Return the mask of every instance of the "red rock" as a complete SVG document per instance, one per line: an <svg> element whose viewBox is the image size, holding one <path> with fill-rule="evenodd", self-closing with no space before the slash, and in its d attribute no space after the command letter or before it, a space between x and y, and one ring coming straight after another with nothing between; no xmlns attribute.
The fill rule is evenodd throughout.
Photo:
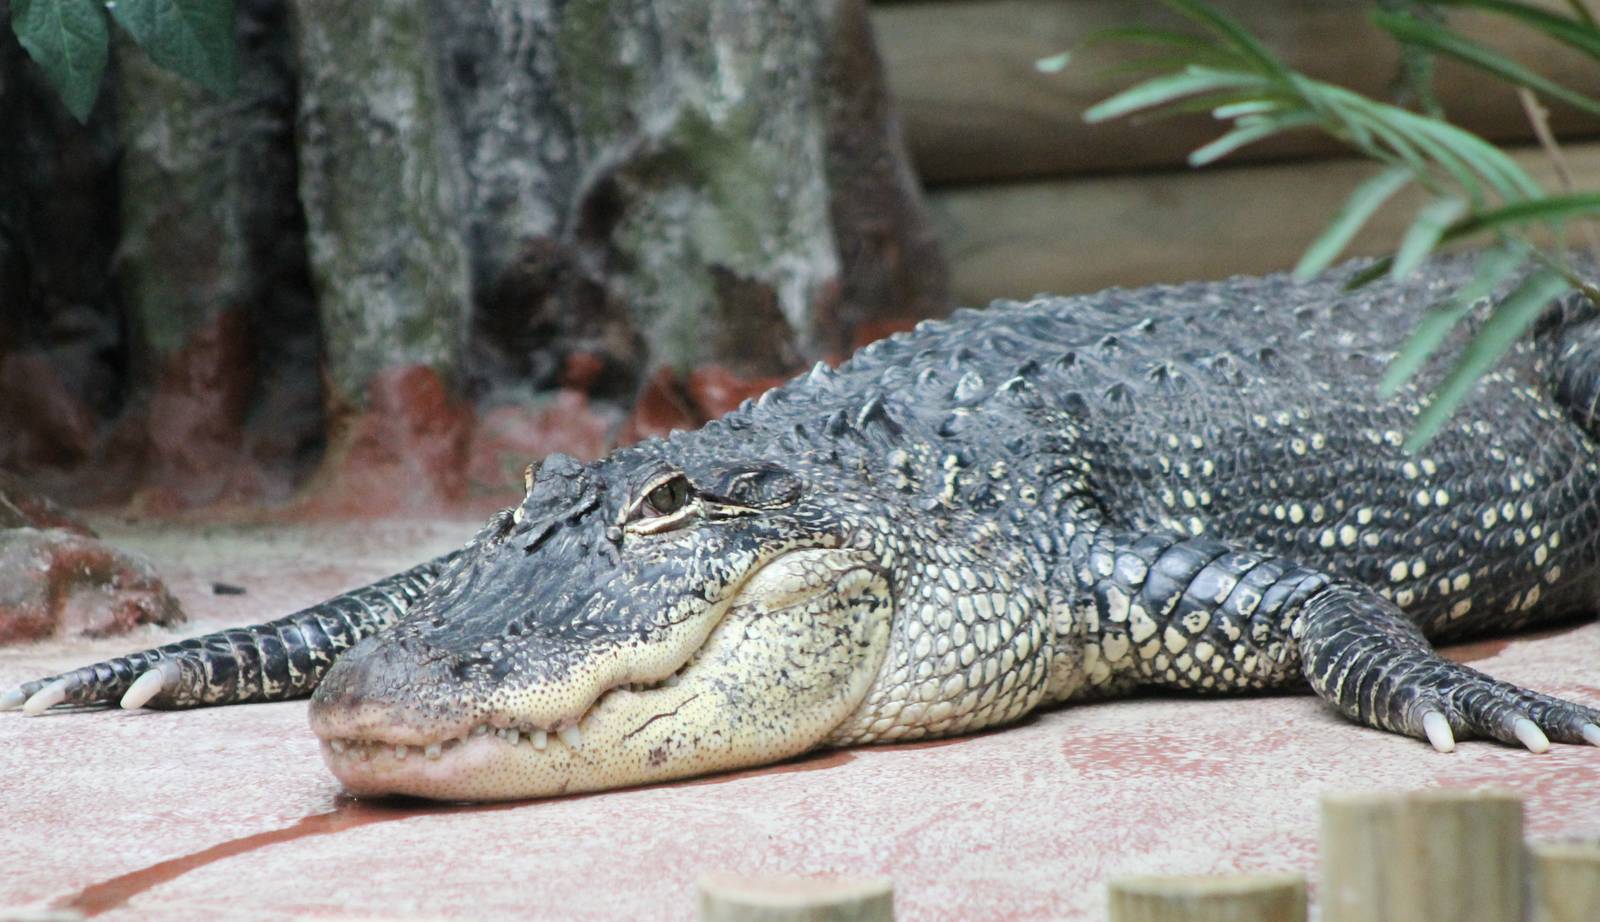
<svg viewBox="0 0 1600 922"><path fill-rule="evenodd" d="M756 397L789 379L781 377L742 377L720 365L707 365L693 370L687 375L686 386L690 397L703 419L712 419L720 417L733 410L744 400Z"/></svg>
<svg viewBox="0 0 1600 922"><path fill-rule="evenodd" d="M573 352L566 357L560 377L561 388L586 392L591 391L596 381L604 370L605 362L602 356L591 352Z"/></svg>
<svg viewBox="0 0 1600 922"><path fill-rule="evenodd" d="M438 512L458 505L467 497L467 459L473 419L471 409L453 398L437 373L429 367L417 365L391 368L373 376L366 409L336 419L322 466L300 501L284 513L290 516L379 517L418 512Z"/></svg>
<svg viewBox="0 0 1600 922"><path fill-rule="evenodd" d="M215 502L234 479L234 471L244 462L244 424L255 379L254 356L248 321L242 311L224 310L200 325L180 348L165 356L159 369L146 416L148 464L146 484L169 489L183 507Z"/></svg>
<svg viewBox="0 0 1600 922"><path fill-rule="evenodd" d="M124 633L137 625L151 623L169 625L186 620L182 610L147 561L95 539L61 529L14 528L0 530L0 645L34 641L47 638L96 637Z"/></svg>
<svg viewBox="0 0 1600 922"><path fill-rule="evenodd" d="M552 453L559 452L587 461L599 458L609 449L612 432L617 426L616 413L609 413L590 403L586 395L576 390L563 389L544 405L495 407L482 414L473 430L467 470L473 491L502 495L509 501L522 493L524 468Z"/></svg>
<svg viewBox="0 0 1600 922"><path fill-rule="evenodd" d="M61 529L85 537L96 537L92 529L78 516L41 493L30 489L17 479L0 471L0 528L32 527Z"/></svg>
<svg viewBox="0 0 1600 922"><path fill-rule="evenodd" d="M919 322L916 318L890 318L865 322L855 328L851 348L858 350L871 343L898 333L909 331Z"/></svg>
<svg viewBox="0 0 1600 922"><path fill-rule="evenodd" d="M0 441L0 466L23 470L44 466L59 467L81 463L89 456L95 441L95 425L93 412L76 397L48 358L40 353L0 354L0 431L6 434Z"/></svg>
<svg viewBox="0 0 1600 922"><path fill-rule="evenodd" d="M630 416L618 434L618 443L626 445L649 438L665 436L675 429L694 429L705 421L697 411L678 378L671 369L661 368L650 377L641 391Z"/></svg>

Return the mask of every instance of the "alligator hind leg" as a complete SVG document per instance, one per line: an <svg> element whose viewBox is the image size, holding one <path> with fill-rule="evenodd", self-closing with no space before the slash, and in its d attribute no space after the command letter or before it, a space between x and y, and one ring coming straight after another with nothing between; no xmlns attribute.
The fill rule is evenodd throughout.
<svg viewBox="0 0 1600 922"><path fill-rule="evenodd" d="M338 655L357 641L388 626L415 602L455 555L457 551L276 620L254 626L230 629L119 657L27 683L0 696L0 710L20 708L33 715L58 705L107 705L119 701L124 708L146 707L179 708L288 699L309 695Z"/></svg>
<svg viewBox="0 0 1600 922"><path fill-rule="evenodd" d="M1485 737L1522 744L1534 751L1545 751L1551 738L1559 742L1600 744L1600 711L1522 689L1436 655L1419 629L1386 600L1364 588L1347 584L1329 586L1309 602L1297 628L1303 672L1319 695L1359 722L1414 736L1425 736L1439 751L1450 751L1457 736Z"/></svg>
<svg viewBox="0 0 1600 922"><path fill-rule="evenodd" d="M1551 741L1600 745L1600 711L1521 689L1437 656L1421 632L1393 603L1366 587L1271 555L1237 550L1213 540L1160 534L1122 536L1082 531L1073 540L1074 571L1081 596L1094 599L1094 617L1080 618L1090 695L1097 684L1113 687L1130 683L1204 691L1235 691L1309 684L1317 694L1347 716L1366 725L1429 740L1438 750L1449 751L1458 737L1484 737L1543 751Z"/></svg>

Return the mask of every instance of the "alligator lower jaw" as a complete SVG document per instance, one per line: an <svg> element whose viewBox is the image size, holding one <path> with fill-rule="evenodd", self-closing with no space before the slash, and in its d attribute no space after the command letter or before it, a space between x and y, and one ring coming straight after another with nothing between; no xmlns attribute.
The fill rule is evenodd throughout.
<svg viewBox="0 0 1600 922"><path fill-rule="evenodd" d="M320 741L325 763L349 792L361 797L400 794L443 800L475 800L518 799L629 785L652 780L648 755L629 743L637 731L638 715L672 714L698 695L679 686L684 671L698 659L698 654L668 680L648 686L620 686L603 693L580 718L551 729L481 723L456 736L426 744L355 738L324 737Z"/></svg>

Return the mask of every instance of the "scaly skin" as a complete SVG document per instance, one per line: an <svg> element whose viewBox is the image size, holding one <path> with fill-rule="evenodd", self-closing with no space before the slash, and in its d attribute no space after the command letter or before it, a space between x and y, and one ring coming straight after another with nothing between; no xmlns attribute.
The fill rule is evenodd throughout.
<svg viewBox="0 0 1600 922"><path fill-rule="evenodd" d="M1418 456L1400 450L1424 397L1415 387L1385 401L1375 391L1391 345L1434 298L1467 278L1467 264L1447 260L1406 283L1343 294L1346 273L1303 287L1278 277L1127 291L970 311L867 348L835 373L822 368L697 431L628 447L588 466L558 455L545 460L520 507L499 514L449 563L399 576L424 594L374 592L297 615L366 635L327 669L312 699L311 721L332 771L356 794L405 793L445 799L508 799L627 785L770 762L814 748L958 734L1013 721L1037 707L1159 687L1215 692L1309 686L1351 719L1453 748L1456 737L1479 736L1545 750L1551 741L1600 744L1600 712L1498 682L1435 656L1428 639L1465 637L1590 613L1600 575L1600 455L1594 433L1600 386L1600 321L1578 300L1551 311ZM35 711L59 703L185 706L302 694L320 662L297 665L300 680L266 685L285 653L260 639L283 636L282 623L161 650L164 664L133 682L153 653L27 684L0 703Z"/></svg>

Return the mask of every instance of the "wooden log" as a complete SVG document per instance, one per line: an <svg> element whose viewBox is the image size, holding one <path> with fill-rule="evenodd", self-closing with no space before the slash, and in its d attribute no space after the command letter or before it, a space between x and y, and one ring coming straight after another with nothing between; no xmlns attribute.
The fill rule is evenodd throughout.
<svg viewBox="0 0 1600 922"><path fill-rule="evenodd" d="M698 881L698 917L705 922L893 922L892 882L886 878L812 878L769 876L752 877L727 874L707 874Z"/></svg>
<svg viewBox="0 0 1600 922"><path fill-rule="evenodd" d="M1219 124L1206 115L1085 125L1081 112L1140 78L1113 68L1152 54L1150 48L1110 42L1081 50L1064 73L1041 74L1033 62L1073 47L1098 30L1135 23L1194 29L1158 4L1103 0L947 0L879 5L872 16L914 162L929 184L1130 170L1182 164L1190 151L1220 134ZM1368 0L1317 0L1292 4L1276 0L1217 0L1217 6L1240 20L1297 70L1387 100L1399 60L1398 44L1370 23ZM1463 126L1501 142L1525 141L1533 136L1513 88L1460 64L1439 62L1435 93L1446 111ZM1497 16L1458 11L1450 19L1464 35L1492 46L1560 83L1582 89L1594 84L1594 61ZM1314 133L1302 133L1246 147L1229 158L1234 162L1338 154L1341 146ZM1600 134L1600 121L1566 106L1552 106L1553 127L1563 138ZM1561 0L1543 0L1564 11Z"/></svg>
<svg viewBox="0 0 1600 922"><path fill-rule="evenodd" d="M1137 876L1114 879L1108 884L1108 910L1110 922L1304 922L1307 917L1306 882L1301 875L1257 874L1230 874L1226 875L1161 876Z"/></svg>
<svg viewBox="0 0 1600 922"><path fill-rule="evenodd" d="M1408 794L1344 794L1327 796L1322 801L1320 902L1323 922L1521 922L1525 880L1522 835L1522 805L1516 796L1498 791L1440 790Z"/></svg>
<svg viewBox="0 0 1600 922"><path fill-rule="evenodd" d="M1592 922L1600 917L1600 841L1567 843L1537 843L1530 846L1530 872L1532 880L1529 922Z"/></svg>
<svg viewBox="0 0 1600 922"><path fill-rule="evenodd" d="M929 199L951 263L952 284L958 304L982 304L999 297L1027 297L1038 292L1069 293L1290 269L1330 220L1353 188L1376 169L1367 161L1347 160L1309 164L1261 166L976 187L935 192ZM1415 215L1420 198L1400 196L1379 212L1357 239L1347 255L1373 255L1392 250ZM1600 144L1570 145L1566 151L1578 188L1600 188ZM1515 158L1549 189L1558 189L1546 156L1538 149L1521 149Z"/></svg>

